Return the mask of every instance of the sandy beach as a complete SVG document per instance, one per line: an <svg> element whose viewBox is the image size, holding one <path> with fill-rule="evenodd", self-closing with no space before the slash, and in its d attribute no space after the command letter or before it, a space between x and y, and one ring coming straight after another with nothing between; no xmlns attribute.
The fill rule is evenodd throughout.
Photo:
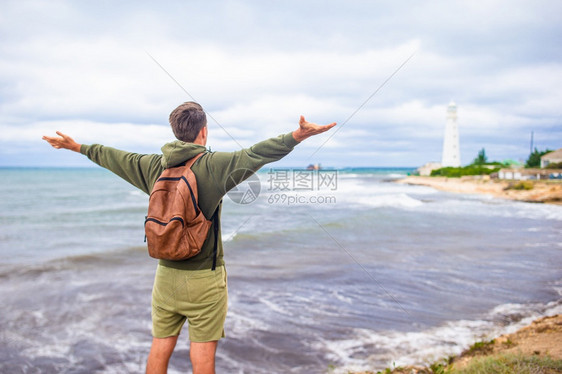
<svg viewBox="0 0 562 374"><path fill-rule="evenodd" d="M524 181L526 182L515 181L497 180L486 178L463 177L459 178L435 177L407 176L409 177L398 180L397 183L428 186L439 190L456 193L471 194L484 194L506 199L529 202L540 203L562 204L562 181ZM532 187L531 189L517 189L523 186Z"/></svg>

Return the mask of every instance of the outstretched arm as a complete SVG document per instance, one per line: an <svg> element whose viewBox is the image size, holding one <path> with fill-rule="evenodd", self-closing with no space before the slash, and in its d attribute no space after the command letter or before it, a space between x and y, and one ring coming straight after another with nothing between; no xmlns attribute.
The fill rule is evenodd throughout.
<svg viewBox="0 0 562 374"><path fill-rule="evenodd" d="M233 152L213 152L203 159L203 163L206 168L205 172L213 177L213 182L208 189L215 189L221 194L219 198L236 185L240 183L266 164L279 160L289 154L298 143L314 135L323 133L334 127L337 123L332 123L324 126L308 122L301 115L298 129L289 133L257 143L248 148Z"/></svg>
<svg viewBox="0 0 562 374"><path fill-rule="evenodd" d="M91 145L82 145L76 142L69 136L57 131L57 136L52 137L48 136L41 137L53 147L57 149L67 149L84 154L92 161L101 166L111 171L136 187L149 194L152 188L153 183L162 171L161 160L161 155L146 155L128 152L97 144Z"/></svg>
<svg viewBox="0 0 562 374"><path fill-rule="evenodd" d="M68 149L76 152L80 152L81 145L76 142L69 136L57 131L56 134L60 136L56 137L43 136L42 139L46 141L53 147L57 149Z"/></svg>
<svg viewBox="0 0 562 374"><path fill-rule="evenodd" d="M299 124L299 128L292 133L295 140L300 142L310 137L327 131L334 127L336 124L335 122L327 125L320 125L313 123L307 122L301 114Z"/></svg>

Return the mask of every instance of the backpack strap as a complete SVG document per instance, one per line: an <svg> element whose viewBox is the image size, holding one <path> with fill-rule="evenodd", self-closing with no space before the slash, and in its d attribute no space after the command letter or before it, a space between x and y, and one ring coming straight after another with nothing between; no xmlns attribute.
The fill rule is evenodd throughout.
<svg viewBox="0 0 562 374"><path fill-rule="evenodd" d="M218 250L218 237L220 225L220 218L219 211L222 204L222 199L213 214L212 218L214 229L214 241L213 258L212 271L216 270L216 266ZM194 163L202 156L207 152L203 152L186 161L185 164L186 167L191 168ZM194 206L198 207L198 205L194 202ZM193 193L192 196L193 199Z"/></svg>
<svg viewBox="0 0 562 374"><path fill-rule="evenodd" d="M184 165L188 167L189 168L191 168L194 163L202 156L206 153L205 151L198 154L192 158L188 160L181 164L179 165Z"/></svg>
<svg viewBox="0 0 562 374"><path fill-rule="evenodd" d="M213 257L213 261L212 270L214 271L216 268L217 257L218 247L218 236L220 224L220 218L219 211L222 204L222 200L221 200L214 213L212 218L214 227L214 242Z"/></svg>
<svg viewBox="0 0 562 374"><path fill-rule="evenodd" d="M195 162L196 161L208 151L205 151L198 154L190 159L186 160L181 163L169 168L169 169L181 167L188 165L189 169Z"/></svg>
<svg viewBox="0 0 562 374"><path fill-rule="evenodd" d="M198 202L192 189L192 188L185 178L184 178L188 187L190 191L190 195L192 200L193 205L195 209L196 215L199 214L200 209L198 203ZM206 152L202 152L191 159L185 162L185 168L191 170L192 165Z"/></svg>

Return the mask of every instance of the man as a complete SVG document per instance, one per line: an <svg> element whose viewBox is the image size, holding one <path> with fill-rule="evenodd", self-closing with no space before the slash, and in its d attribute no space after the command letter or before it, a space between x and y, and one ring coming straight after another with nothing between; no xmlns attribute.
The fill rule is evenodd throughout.
<svg viewBox="0 0 562 374"><path fill-rule="evenodd" d="M334 127L335 123L323 126L308 122L301 115L298 129L290 133L260 142L249 148L234 152L206 152L208 131L206 115L201 106L194 102L185 102L170 114L170 123L177 140L163 146L161 155L154 154L150 155L131 153L96 144L90 145L79 144L67 135L57 132L58 137L42 137L56 149L67 149L84 154L92 161L113 172L149 195L155 182L164 169L178 165L200 154L205 153L191 167L196 177L200 208L206 218L211 220L215 211L219 210L216 217L219 221L222 197L233 187L247 178L266 164L283 158L300 142L311 136L325 132ZM224 336L223 328L227 309L227 289L221 236L219 227L216 257L216 269L212 269L214 256L215 234L211 229L199 254L187 260L181 261L160 260L156 272L152 296L152 327L153 340L147 363L147 374L167 373L168 364L184 322L188 321L190 340L190 356L194 374L215 374L215 356L218 340Z"/></svg>

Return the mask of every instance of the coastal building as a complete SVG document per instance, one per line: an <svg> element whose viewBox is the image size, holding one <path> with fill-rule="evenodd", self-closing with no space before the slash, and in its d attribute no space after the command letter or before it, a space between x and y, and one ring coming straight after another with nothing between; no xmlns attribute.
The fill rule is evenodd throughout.
<svg viewBox="0 0 562 374"><path fill-rule="evenodd" d="M451 101L447 110L447 118L444 137L442 159L442 167L461 167L460 154L460 147L459 134L457 122L457 107L453 100Z"/></svg>
<svg viewBox="0 0 562 374"><path fill-rule="evenodd" d="M437 162L428 162L416 170L419 175L422 176L430 176L432 171L441 168L441 164Z"/></svg>
<svg viewBox="0 0 562 374"><path fill-rule="evenodd" d="M555 151L551 152L550 152L542 156L541 155L540 167L543 168L547 167L548 165L558 163L562 163L562 148L559 149Z"/></svg>
<svg viewBox="0 0 562 374"><path fill-rule="evenodd" d="M558 179L562 179L562 170L538 169L539 168L525 169L520 168L516 169L508 168L499 169L498 176L499 179L514 180L537 180Z"/></svg>

